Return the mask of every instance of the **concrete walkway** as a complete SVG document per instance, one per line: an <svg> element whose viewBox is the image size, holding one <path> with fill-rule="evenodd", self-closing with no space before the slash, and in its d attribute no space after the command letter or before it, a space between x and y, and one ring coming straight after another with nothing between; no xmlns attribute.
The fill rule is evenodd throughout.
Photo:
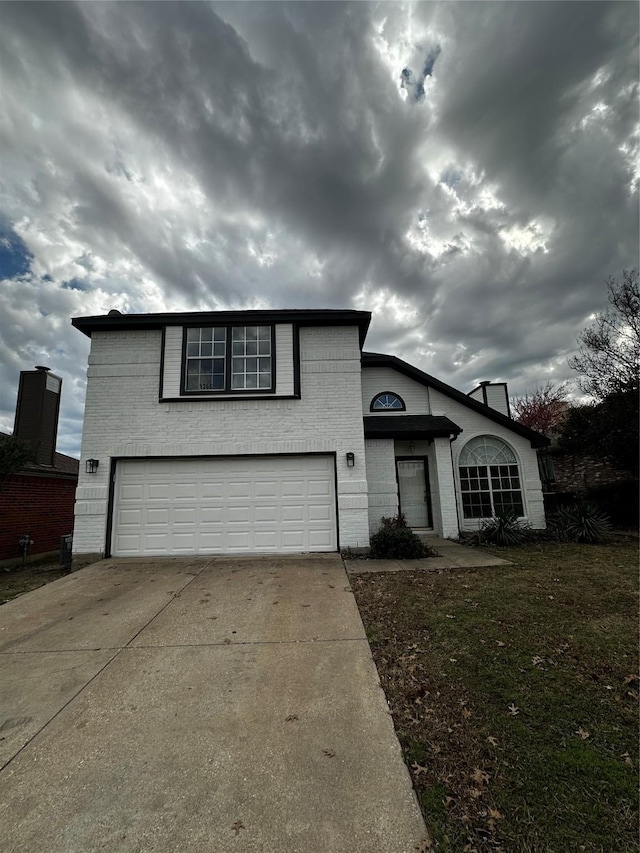
<svg viewBox="0 0 640 853"><path fill-rule="evenodd" d="M418 570L433 571L462 568L474 568L504 565L511 565L510 561L496 557L486 552L467 546L462 545L435 535L427 534L422 537L423 541L436 552L438 556L412 560L379 560L345 559L345 565L349 574L377 572L414 571Z"/></svg>
<svg viewBox="0 0 640 853"><path fill-rule="evenodd" d="M338 555L274 559L111 560L99 562L0 607L0 687L2 695L0 726L0 849L17 853L82 853L105 851L224 853L413 853L426 833L345 571Z"/></svg>

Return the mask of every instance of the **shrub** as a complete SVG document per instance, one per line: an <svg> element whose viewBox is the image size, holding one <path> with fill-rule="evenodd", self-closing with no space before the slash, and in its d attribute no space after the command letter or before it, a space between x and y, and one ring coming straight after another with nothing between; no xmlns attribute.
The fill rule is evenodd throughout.
<svg viewBox="0 0 640 853"><path fill-rule="evenodd" d="M522 544L530 538L531 531L527 523L522 522L512 513L499 513L491 518L483 521L479 530L471 538L472 543L502 546L516 546Z"/></svg>
<svg viewBox="0 0 640 853"><path fill-rule="evenodd" d="M639 497L639 485L637 480L626 480L590 487L585 494L585 501L601 510L611 521L614 526L630 529L638 529L638 521L640 516Z"/></svg>
<svg viewBox="0 0 640 853"><path fill-rule="evenodd" d="M557 512L548 519L548 529L552 536L562 541L591 544L599 543L605 541L611 525L607 516L597 508L588 503L576 503L576 504L559 508Z"/></svg>
<svg viewBox="0 0 640 853"><path fill-rule="evenodd" d="M407 526L405 517L401 513L393 517L382 517L381 525L377 532L372 535L370 541L370 557L377 559L416 559L426 556L426 550L420 538Z"/></svg>

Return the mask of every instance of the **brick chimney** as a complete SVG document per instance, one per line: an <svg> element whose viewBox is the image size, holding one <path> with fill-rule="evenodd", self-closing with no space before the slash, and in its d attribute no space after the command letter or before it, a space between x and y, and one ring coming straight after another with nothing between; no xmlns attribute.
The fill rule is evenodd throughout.
<svg viewBox="0 0 640 853"><path fill-rule="evenodd" d="M35 460L38 465L53 466L57 435L62 379L51 373L48 367L36 366L35 370L20 372L20 378L14 428L14 437L30 442L35 448Z"/></svg>

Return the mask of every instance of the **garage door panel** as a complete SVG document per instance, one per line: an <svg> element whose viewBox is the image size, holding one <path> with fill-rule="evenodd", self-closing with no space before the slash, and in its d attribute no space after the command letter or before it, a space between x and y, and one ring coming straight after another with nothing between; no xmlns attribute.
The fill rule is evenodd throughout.
<svg viewBox="0 0 640 853"><path fill-rule="evenodd" d="M276 457L198 458L163 460L123 460L117 465L112 550L114 556L215 553L296 552L315 550L335 550L337 546L333 457Z"/></svg>

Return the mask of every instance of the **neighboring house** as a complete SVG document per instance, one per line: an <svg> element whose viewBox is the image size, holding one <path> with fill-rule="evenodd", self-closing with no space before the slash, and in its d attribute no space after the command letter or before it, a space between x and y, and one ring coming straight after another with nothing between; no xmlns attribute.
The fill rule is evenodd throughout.
<svg viewBox="0 0 640 853"><path fill-rule="evenodd" d="M74 520L74 503L78 477L79 461L55 451L56 444L62 380L43 366L31 371L21 371L13 437L28 441L34 448L34 460L19 472L7 474L0 483L0 561L14 561L22 556L21 539L29 539L27 555L32 556L59 551L61 537L72 533ZM2 433L0 441L10 440L10 436Z"/></svg>
<svg viewBox="0 0 640 853"><path fill-rule="evenodd" d="M395 357L362 352L371 316L369 312L342 310L263 311L128 315L113 311L106 316L75 318L72 325L92 338L74 536L74 552L120 556L325 551L366 546L381 517L403 511L412 528L453 538L501 509L512 510L538 529L546 525L535 451L548 440L510 419L505 385L484 383L467 396Z"/></svg>

